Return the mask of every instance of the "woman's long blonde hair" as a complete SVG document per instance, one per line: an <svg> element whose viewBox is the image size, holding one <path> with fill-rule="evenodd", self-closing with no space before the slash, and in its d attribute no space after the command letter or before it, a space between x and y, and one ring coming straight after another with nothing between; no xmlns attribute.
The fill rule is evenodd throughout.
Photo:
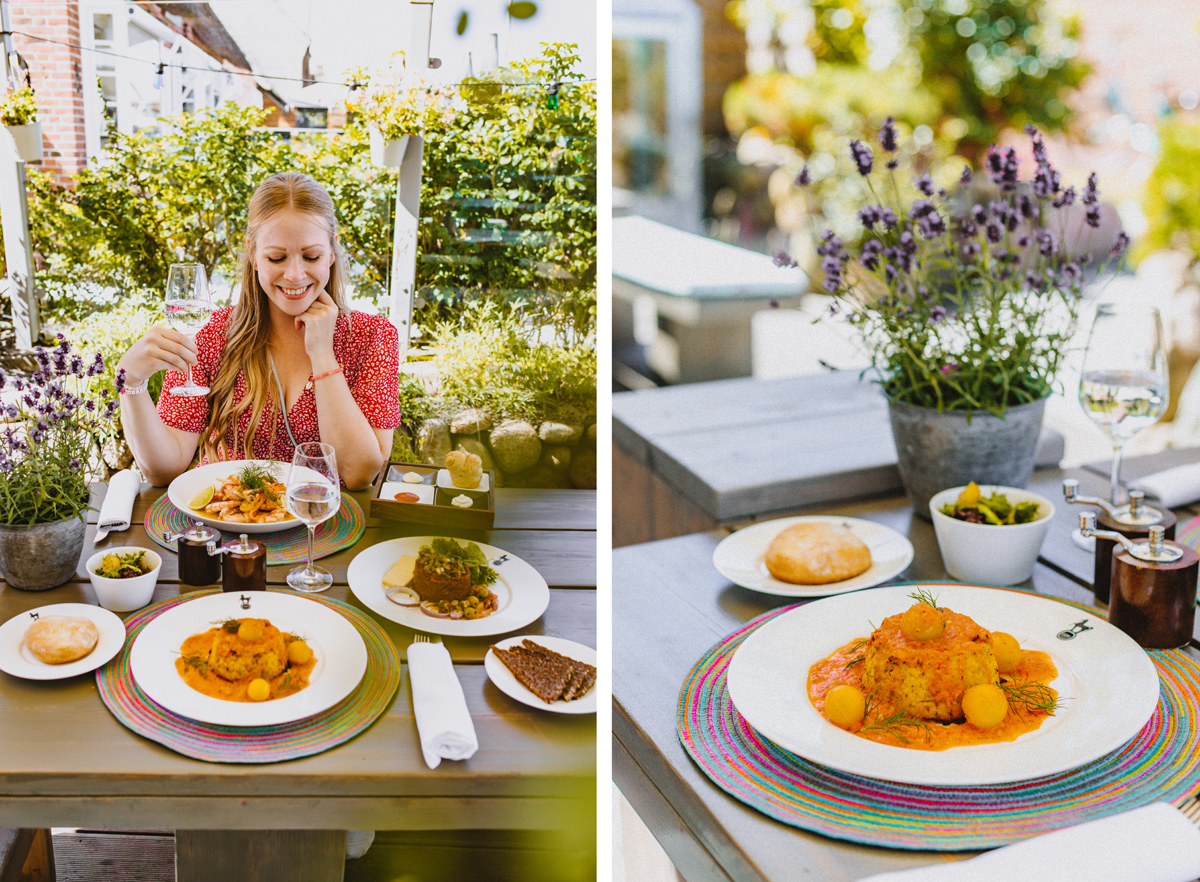
<svg viewBox="0 0 1200 882"><path fill-rule="evenodd" d="M202 451L209 461L241 457L253 457L252 443L267 405L274 398L269 353L271 326L268 296L259 281L255 264L258 234L264 224L282 211L290 210L320 218L329 231L334 257L326 289L342 314L348 312L344 289L344 257L337 242L337 222L332 200L323 187L311 178L298 172L285 172L271 177L260 184L249 201L246 232L241 259L242 279L239 298L226 327L226 340L215 375L210 383L208 423L202 435ZM248 407L251 414L245 439L237 438L238 419ZM242 400L234 400L238 373L245 370L247 390ZM275 402L275 419L282 411L286 402ZM230 450L225 442L233 428L234 448Z"/></svg>

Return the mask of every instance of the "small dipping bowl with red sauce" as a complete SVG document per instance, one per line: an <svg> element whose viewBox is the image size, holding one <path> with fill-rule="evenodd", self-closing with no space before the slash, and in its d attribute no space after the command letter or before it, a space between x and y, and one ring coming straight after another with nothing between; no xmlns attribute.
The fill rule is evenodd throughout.
<svg viewBox="0 0 1200 882"><path fill-rule="evenodd" d="M396 501L413 504L434 504L436 488L431 484L415 484L396 481L389 481L384 483L380 490L379 499L386 501Z"/></svg>

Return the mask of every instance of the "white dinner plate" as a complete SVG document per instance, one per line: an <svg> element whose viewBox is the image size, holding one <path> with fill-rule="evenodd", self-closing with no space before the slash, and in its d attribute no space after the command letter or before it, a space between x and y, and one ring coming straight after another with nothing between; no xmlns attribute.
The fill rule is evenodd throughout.
<svg viewBox="0 0 1200 882"><path fill-rule="evenodd" d="M17 615L0 625L0 670L17 677L38 680L62 679L90 672L102 666L114 657L124 644L126 633L123 621L112 612L98 606L80 603L62 603L40 607ZM36 618L51 615L88 618L96 625L99 635L97 644L89 654L73 662L62 664L49 664L40 660L30 652L25 642L25 634Z"/></svg>
<svg viewBox="0 0 1200 882"><path fill-rule="evenodd" d="M498 688L515 700L537 709L564 714L587 714L596 712L598 682L582 697L571 701L557 700L548 704L517 680L510 670L489 648L484 660L485 669L489 677ZM541 635L524 635L506 638L496 643L499 648L506 649L520 644L527 638L549 649L592 666L597 666L597 651L580 643L563 638Z"/></svg>
<svg viewBox="0 0 1200 882"><path fill-rule="evenodd" d="M477 543L497 573L497 580L488 588L498 595L498 609L486 617L472 620L429 617L417 607L400 606L385 597L382 576L403 553L416 556L421 546L429 544L434 536L395 538L367 548L355 557L348 568L347 577L351 591L369 609L385 618L421 632L451 636L486 636L511 632L526 625L540 617L549 604L549 589L545 580L533 567L516 556L490 545ZM455 540L462 544L468 540Z"/></svg>
<svg viewBox="0 0 1200 882"><path fill-rule="evenodd" d="M1109 753L1136 736L1155 710L1159 695L1158 673L1148 655L1131 638L1093 613L1042 597L975 585L938 583L887 587L816 601L775 617L746 638L732 658L728 672L728 688L735 707L756 730L785 749L830 768L872 778L919 785L968 786L1014 782L1070 771ZM986 629L1011 633L1023 648L1048 652L1059 673L1053 684L1062 706L1037 729L1011 742L957 747L941 751L927 751L880 744L853 735L824 720L809 701L806 688L809 666L855 639L865 637L888 616L902 612L914 602L909 595L924 586L940 605L970 617ZM1074 632L1069 640L1057 636Z"/></svg>
<svg viewBox="0 0 1200 882"><path fill-rule="evenodd" d="M335 610L319 602L287 592L255 592L207 594L164 611L148 623L136 637L130 655L130 669L137 684L156 703L184 717L206 723L235 726L277 725L303 719L332 707L352 692L362 679L367 666L367 650L361 635L352 623ZM297 634L308 643L317 659L306 688L290 696L258 703L230 701L204 695L187 684L174 666L185 638L205 631L224 620L249 617L265 618L282 631ZM242 597L249 598L249 609L242 607Z"/></svg>
<svg viewBox="0 0 1200 882"><path fill-rule="evenodd" d="M721 574L740 586L768 594L797 597L820 597L854 591L877 585L903 572L913 560L913 547L907 538L891 528L863 519L832 516L798 516L770 520L741 529L722 540L713 551L713 564ZM793 584L774 578L765 567L764 555L772 540L784 529L798 523L822 523L841 524L852 532L868 546L872 559L872 567L857 576L836 582L816 585Z"/></svg>
<svg viewBox="0 0 1200 882"><path fill-rule="evenodd" d="M304 523L289 514L285 520L266 524L238 523L221 520L188 507L190 502L206 486L217 488L227 478L238 473L243 467L252 462L270 469L281 483L286 483L290 468L290 463L265 460L231 460L212 463L189 470L175 478L170 484L167 492L170 502L187 516L226 532L256 534L274 533L304 527Z"/></svg>

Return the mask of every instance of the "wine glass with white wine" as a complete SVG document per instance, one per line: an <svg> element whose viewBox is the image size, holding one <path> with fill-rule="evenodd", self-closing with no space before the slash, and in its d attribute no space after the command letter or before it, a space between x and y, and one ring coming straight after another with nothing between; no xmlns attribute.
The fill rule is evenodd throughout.
<svg viewBox="0 0 1200 882"><path fill-rule="evenodd" d="M294 590L305 593L318 593L329 588L333 580L331 573L313 564L313 542L317 525L337 514L341 503L340 485L334 448L328 444L320 442L305 442L298 445L295 450L285 492L285 504L288 511L304 523L308 529L308 564L295 567L288 573L287 582Z"/></svg>
<svg viewBox="0 0 1200 882"><path fill-rule="evenodd" d="M1156 422L1166 409L1169 399L1166 346L1161 317L1157 309L1144 304L1099 304L1089 337L1080 380L1079 400L1084 413L1111 436L1114 450L1111 472L1111 502L1117 506L1121 503L1120 470L1123 447L1133 435Z"/></svg>
<svg viewBox="0 0 1200 882"><path fill-rule="evenodd" d="M203 265L193 264L172 264L169 269L164 306L167 321L173 330L183 334L194 335L206 324L213 310L210 289ZM210 391L208 387L196 385L192 382L191 367L189 363L185 383L171 388L170 394L190 397L205 396Z"/></svg>

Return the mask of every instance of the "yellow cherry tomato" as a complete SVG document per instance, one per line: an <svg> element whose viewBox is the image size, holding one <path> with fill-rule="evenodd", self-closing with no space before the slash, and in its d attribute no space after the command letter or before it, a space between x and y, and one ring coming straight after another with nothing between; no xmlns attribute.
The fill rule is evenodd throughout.
<svg viewBox="0 0 1200 882"><path fill-rule="evenodd" d="M264 632L263 628L259 623L251 621L243 621L238 628L238 635L241 640L248 642L254 642L262 639Z"/></svg>
<svg viewBox="0 0 1200 882"><path fill-rule="evenodd" d="M998 686L990 684L978 684L967 689L962 700L964 714L968 722L980 729L990 729L1000 724L1008 714L1008 704L1004 693Z"/></svg>
<svg viewBox="0 0 1200 882"><path fill-rule="evenodd" d="M287 653L289 663L298 665L302 665L308 662L313 654L311 648L302 640L295 640L288 644Z"/></svg>
<svg viewBox="0 0 1200 882"><path fill-rule="evenodd" d="M997 661L999 672L1006 674L1012 674L1019 665L1021 658L1021 649L1017 640L1007 633L991 631L993 653Z"/></svg>
<svg viewBox="0 0 1200 882"><path fill-rule="evenodd" d="M861 691L852 686L846 685L837 685L826 694L824 706L825 712L830 721L841 728L846 729L861 722L865 712L865 699Z"/></svg>
<svg viewBox="0 0 1200 882"><path fill-rule="evenodd" d="M270 687L268 682L264 679L260 678L256 678L249 683L247 689L247 697L253 701L263 701L268 699L270 695Z"/></svg>
<svg viewBox="0 0 1200 882"><path fill-rule="evenodd" d="M957 500L956 505L961 506L973 506L978 504L981 498L981 492L979 487L976 483L972 481L961 491Z"/></svg>
<svg viewBox="0 0 1200 882"><path fill-rule="evenodd" d="M939 610L925 603L916 603L902 614L900 622L900 629L903 636L910 640L928 641L941 637L944 630L945 624L943 613Z"/></svg>

